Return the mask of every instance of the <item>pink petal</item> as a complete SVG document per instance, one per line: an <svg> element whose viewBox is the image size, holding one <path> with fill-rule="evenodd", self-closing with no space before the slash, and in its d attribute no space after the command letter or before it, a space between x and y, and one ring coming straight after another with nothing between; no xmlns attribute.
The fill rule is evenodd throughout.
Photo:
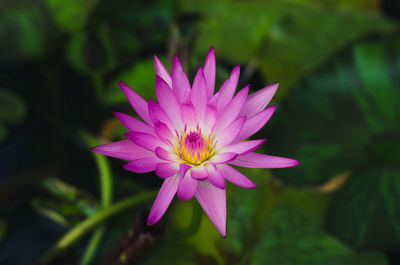
<svg viewBox="0 0 400 265"><path fill-rule="evenodd" d="M200 67L197 72L193 83L191 94L191 101L195 109L197 115L197 119L199 120L203 120L204 114L206 108L207 102L207 92L206 81L204 76L203 69Z"/></svg>
<svg viewBox="0 0 400 265"><path fill-rule="evenodd" d="M238 116L246 100L247 95L249 90L249 86L248 85L240 91L231 101L218 117L217 120L215 128L215 132L217 132L224 128L235 120Z"/></svg>
<svg viewBox="0 0 400 265"><path fill-rule="evenodd" d="M170 161L175 161L176 155L160 147L157 147L155 150L156 156L163 160Z"/></svg>
<svg viewBox="0 0 400 265"><path fill-rule="evenodd" d="M154 124L158 122L162 122L166 124L170 129L175 128L175 127L168 116L167 115L161 107L154 101L150 99L148 102L148 109L149 115L151 119Z"/></svg>
<svg viewBox="0 0 400 265"><path fill-rule="evenodd" d="M299 161L289 158L265 155L257 153L248 153L243 155L238 156L235 160L231 161L230 164L249 168L282 168L291 167L299 165Z"/></svg>
<svg viewBox="0 0 400 265"><path fill-rule="evenodd" d="M238 155L235 153L218 153L212 157L212 162L216 164L220 164L227 163L235 159Z"/></svg>
<svg viewBox="0 0 400 265"><path fill-rule="evenodd" d="M199 203L202 207L206 213L221 235L222 237L226 237L226 193L224 189L220 189L212 185L207 181L199 181L195 195Z"/></svg>
<svg viewBox="0 0 400 265"><path fill-rule="evenodd" d="M181 116L181 110L177 100L174 94L171 89L168 85L163 79L158 76L156 76L156 93L158 101L161 107L176 127L178 127L182 125Z"/></svg>
<svg viewBox="0 0 400 265"><path fill-rule="evenodd" d="M146 157L148 158L143 158L131 161L123 166L127 170L137 173L145 173L150 172L155 170L156 164L157 164L161 162L161 160L155 157Z"/></svg>
<svg viewBox="0 0 400 265"><path fill-rule="evenodd" d="M240 117L242 118L239 118L233 122L220 132L219 131L218 136L217 141L218 139L217 145L222 147L226 145L229 145L237 136L240 132L241 131L246 119L245 117Z"/></svg>
<svg viewBox="0 0 400 265"><path fill-rule="evenodd" d="M161 122L157 122L154 127L154 130L159 138L163 140L166 143L170 145L172 145L172 143L173 135L172 135L170 130L169 130L168 126Z"/></svg>
<svg viewBox="0 0 400 265"><path fill-rule="evenodd" d="M121 140L123 141L114 142L98 146L92 149L94 152L105 155L125 160L134 160L146 157L154 156L155 154L135 144L129 140Z"/></svg>
<svg viewBox="0 0 400 265"><path fill-rule="evenodd" d="M241 142L237 142L224 147L220 149L220 152L223 153L229 152L241 155L255 150L265 142L265 139L260 139L262 140L254 140Z"/></svg>
<svg viewBox="0 0 400 265"><path fill-rule="evenodd" d="M171 88L172 86L172 80L170 75L161 62L157 57L158 56L154 56L154 63L155 67L156 75L160 76Z"/></svg>
<svg viewBox="0 0 400 265"><path fill-rule="evenodd" d="M191 177L198 180L205 180L207 178L208 174L208 173L206 169L203 165L198 165L200 166L192 167L191 172Z"/></svg>
<svg viewBox="0 0 400 265"><path fill-rule="evenodd" d="M185 73L183 72L181 64L177 56L174 57L172 76L172 88L178 101L181 103L187 102L188 100L190 88L190 84L188 79Z"/></svg>
<svg viewBox="0 0 400 265"><path fill-rule="evenodd" d="M256 92L249 96L240 114L241 116L245 116L250 117L263 110L268 104L271 100L275 93L278 87L279 83L277 83L268 86Z"/></svg>
<svg viewBox="0 0 400 265"><path fill-rule="evenodd" d="M191 167L191 166L183 164L181 164L180 167L180 182L179 184L177 193L180 200L187 200L191 199L194 195L196 191L197 184L197 180L193 179L190 175L190 171L188 171Z"/></svg>
<svg viewBox="0 0 400 265"><path fill-rule="evenodd" d="M205 117L201 123L201 128L204 133L208 134L212 132L214 128L216 123L217 115L216 109L208 105L207 106L205 112Z"/></svg>
<svg viewBox="0 0 400 265"><path fill-rule="evenodd" d="M235 92L239 77L240 73L240 68L238 64L232 71L230 78L226 81L225 81L220 90L220 94L218 98L217 108L218 112L222 111L225 107L231 100Z"/></svg>
<svg viewBox="0 0 400 265"><path fill-rule="evenodd" d="M229 165L223 164L217 166L218 169L224 177L226 179L232 183L244 188L248 188L251 189L256 188L256 184L255 184L245 176L241 173Z"/></svg>
<svg viewBox="0 0 400 265"><path fill-rule="evenodd" d="M210 183L215 186L221 189L225 189L225 181L222 175L217 169L215 165L211 163L208 163L206 167L208 173L208 177L207 178Z"/></svg>
<svg viewBox="0 0 400 265"><path fill-rule="evenodd" d="M215 85L216 68L215 57L214 47L211 47L208 53L204 66L204 75L206 80L207 86L207 91L208 99L212 97L214 93Z"/></svg>
<svg viewBox="0 0 400 265"><path fill-rule="evenodd" d="M114 114L122 123L125 127L131 131L135 131L142 132L150 134L154 134L154 132L153 128L149 125L145 123L130 116L123 113L118 112L114 112Z"/></svg>
<svg viewBox="0 0 400 265"><path fill-rule="evenodd" d="M179 171L179 167L177 163L158 163L155 168L156 173L159 177L163 178L167 178L174 175Z"/></svg>
<svg viewBox="0 0 400 265"><path fill-rule="evenodd" d="M147 224L149 225L153 225L159 221L164 214L171 202L177 190L179 182L179 176L178 174L174 176L166 179L161 187L156 199L149 214Z"/></svg>
<svg viewBox="0 0 400 265"><path fill-rule="evenodd" d="M220 94L219 90L216 94L214 94L208 102L208 105L211 106L216 109L217 108L218 100ZM224 82L224 83L227 82L229 82L229 79Z"/></svg>
<svg viewBox="0 0 400 265"><path fill-rule="evenodd" d="M125 84L120 81L118 83L123 92L134 109L139 116L145 121L149 124L152 124L152 122L149 115L148 110L147 102L133 90Z"/></svg>
<svg viewBox="0 0 400 265"><path fill-rule="evenodd" d="M235 141L240 141L245 139L251 136L260 130L269 120L272 116L277 106L273 105L266 109L246 120L241 131L237 137L236 136Z"/></svg>
<svg viewBox="0 0 400 265"><path fill-rule="evenodd" d="M186 125L189 130L194 130L197 124L197 118L195 110L193 105L191 104L184 104L181 106L182 112L182 119L184 127Z"/></svg>
<svg viewBox="0 0 400 265"><path fill-rule="evenodd" d="M165 143L159 138L155 136L149 134L138 132L128 132L124 134L124 135L130 139L133 142L139 146L140 146L150 151L154 151L157 147L161 146L165 146Z"/></svg>

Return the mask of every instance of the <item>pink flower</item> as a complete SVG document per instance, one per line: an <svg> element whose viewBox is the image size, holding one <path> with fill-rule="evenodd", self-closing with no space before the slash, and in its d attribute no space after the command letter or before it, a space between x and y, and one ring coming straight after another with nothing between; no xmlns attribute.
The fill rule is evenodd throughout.
<svg viewBox="0 0 400 265"><path fill-rule="evenodd" d="M136 112L144 121L139 120L122 113L114 113L130 131L125 134L128 139L99 146L93 149L94 152L129 161L123 168L138 173L155 171L158 176L165 179L148 217L148 224L153 225L161 219L176 193L180 200L190 200L194 195L202 207L222 236L226 237L226 203L225 180L245 188L257 188L254 183L230 165L252 168L280 168L296 166L300 163L293 159L253 153L265 140L245 140L263 127L271 117L275 109L274 105L266 107L276 91L278 84L268 86L248 96L249 86L244 87L234 96L239 77L239 65L234 68L229 79L224 82L218 92L214 94L215 78L216 71L214 49L210 48L204 66L199 68L191 86L178 58L174 57L172 77L166 70L158 58L154 57L156 75L156 92L158 103L152 100L146 101L126 85L119 81L121 88Z"/></svg>

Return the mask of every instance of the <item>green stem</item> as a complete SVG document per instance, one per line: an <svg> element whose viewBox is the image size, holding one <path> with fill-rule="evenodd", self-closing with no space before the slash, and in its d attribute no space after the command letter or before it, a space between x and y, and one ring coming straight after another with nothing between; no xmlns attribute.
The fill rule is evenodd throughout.
<svg viewBox="0 0 400 265"><path fill-rule="evenodd" d="M109 206L112 200L112 194L113 186L110 166L106 157L102 155L91 152L95 160L99 173L100 188L101 194L102 206L105 207ZM94 137L87 133L83 132L81 134L88 147L93 147L100 144Z"/></svg>
<svg viewBox="0 0 400 265"><path fill-rule="evenodd" d="M57 243L53 251L61 250L71 245L88 232L92 229L99 224L103 222L107 219L125 210L138 205L139 204L144 203L152 199L156 196L157 192L155 191L147 191L120 201L104 209L98 211L97 213L83 221L77 225L64 235Z"/></svg>
<svg viewBox="0 0 400 265"><path fill-rule="evenodd" d="M91 261L103 236L105 230L105 226L104 225L100 225L102 226L97 227L95 231L94 231L88 244L86 248L80 263L80 265L85 265L90 264Z"/></svg>
<svg viewBox="0 0 400 265"><path fill-rule="evenodd" d="M95 153L91 152L95 160L99 173L99 177L101 197L103 207L107 207L110 205L112 198L112 190L113 185L110 166L106 157ZM104 226L99 226L93 233L84 253L82 257L80 265L86 265L90 263L95 253L97 248L101 241L105 228ZM86 143L88 147L92 147L100 144L94 137L87 133L82 133L82 136Z"/></svg>

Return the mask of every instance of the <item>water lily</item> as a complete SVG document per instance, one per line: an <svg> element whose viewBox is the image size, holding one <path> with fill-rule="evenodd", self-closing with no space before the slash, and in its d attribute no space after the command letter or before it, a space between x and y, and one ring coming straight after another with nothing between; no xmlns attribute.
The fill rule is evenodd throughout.
<svg viewBox="0 0 400 265"><path fill-rule="evenodd" d="M181 200L188 200L195 197L222 236L226 237L226 202L225 179L244 188L256 188L255 184L231 165L250 168L280 168L296 166L299 162L293 159L266 155L253 152L264 143L264 139L252 140L245 140L258 131L268 122L275 110L275 106L266 107L277 90L278 84L272 84L248 96L249 86L245 86L235 96L240 70L239 65L234 68L229 78L222 85L218 92L214 94L216 69L214 49L210 48L204 66L199 68L191 86L178 58L174 58L171 76L158 58L154 57L156 76L156 94L158 102L151 100L146 101L133 90L121 82L119 84L130 103L142 120L137 119L122 113L114 113L129 130L125 135L128 139L101 145L92 150L98 153L129 161L123 168L136 173L144 173L154 171L164 181L148 217L148 224L152 225L158 222L166 211L175 195Z"/></svg>

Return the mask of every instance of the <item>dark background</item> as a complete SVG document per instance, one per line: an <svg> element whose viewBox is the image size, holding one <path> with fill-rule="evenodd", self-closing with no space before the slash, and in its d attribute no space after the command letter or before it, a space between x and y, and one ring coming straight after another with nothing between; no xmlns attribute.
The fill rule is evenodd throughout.
<svg viewBox="0 0 400 265"><path fill-rule="evenodd" d="M214 1L120 0L0 0L0 264L161 264L260 264L299 265L304 264L377 265L400 264L400 37L399 33L400 3L394 0L324 0ZM281 82L273 103L278 105L275 115L256 138L268 138L260 152L296 158L302 162L299 167L275 170L243 170L259 187L255 190L246 190L227 185L228 221L227 239L222 239L203 213L199 226L191 214L198 209L197 203L174 201L159 225L150 229L143 223L152 201L125 210L50 257L46 255L66 232L103 208L145 191L158 189L162 182L153 174L135 174L122 170L122 161L92 155L89 147L123 138L125 130L111 113L117 111L135 115L117 84L118 79L125 82L145 98L155 98L155 74L152 60L155 53L170 71L173 54L179 56L191 81L197 68L202 65L210 45L215 47L217 63L217 88L221 85L236 64L241 64L240 88L249 83L253 92L273 82Z"/></svg>

